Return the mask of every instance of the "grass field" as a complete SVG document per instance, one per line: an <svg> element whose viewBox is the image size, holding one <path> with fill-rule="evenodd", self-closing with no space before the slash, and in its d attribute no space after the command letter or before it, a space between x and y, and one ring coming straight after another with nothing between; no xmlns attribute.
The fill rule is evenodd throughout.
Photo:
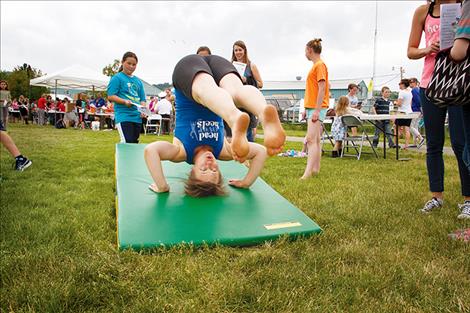
<svg viewBox="0 0 470 313"><path fill-rule="evenodd" d="M321 173L307 182L299 181L306 159L273 157L268 161L261 177L322 227L323 234L292 241L283 239L258 246L241 248L219 246L198 248L187 246L141 252L117 251L114 197L114 146L119 140L118 132L97 132L34 126L10 125L10 133L24 154L33 160L33 166L21 174L12 170L13 159L1 147L0 294L2 312L470 312L470 244L448 240L446 235L457 228L470 227L470 223L457 220L457 203L462 201L455 157L446 157L446 199L443 209L425 217L417 211L429 197L424 154L402 153L412 159L407 162L395 161L392 153L387 160L363 156L360 160L323 157ZM301 150L300 143L288 143L285 148ZM141 136L142 143L154 141L155 135ZM170 136L161 136L162 140L170 140Z"/></svg>

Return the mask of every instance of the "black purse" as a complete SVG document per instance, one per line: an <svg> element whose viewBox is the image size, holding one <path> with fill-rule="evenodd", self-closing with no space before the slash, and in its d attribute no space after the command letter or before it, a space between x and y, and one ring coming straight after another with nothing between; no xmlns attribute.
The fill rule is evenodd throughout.
<svg viewBox="0 0 470 313"><path fill-rule="evenodd" d="M470 105L470 47L467 52L467 56L463 61L459 62L454 61L450 55L451 47L438 52L436 56L436 61L431 79L425 91L426 97L433 103L439 107L443 108L449 106L466 105Z"/></svg>

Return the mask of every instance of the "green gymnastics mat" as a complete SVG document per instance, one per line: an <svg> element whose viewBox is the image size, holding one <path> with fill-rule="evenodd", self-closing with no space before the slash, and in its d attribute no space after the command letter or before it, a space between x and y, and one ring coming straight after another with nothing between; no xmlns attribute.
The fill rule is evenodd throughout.
<svg viewBox="0 0 470 313"><path fill-rule="evenodd" d="M170 193L157 194L147 188L153 182L145 164L144 155L145 144L116 144L116 188L117 241L120 249L131 248L137 250L163 246L168 247L179 244L193 244L194 246L219 244L234 246L252 245L275 239L285 234L293 238L321 232L321 228L297 208L279 194L260 178L248 189L238 189L227 186L228 196L215 196L203 198L193 198L184 194L184 181L191 167L186 162L179 163L163 162L164 173L170 187ZM219 161L219 166L226 182L231 178L242 178L248 170L245 166L233 161L227 162Z"/></svg>

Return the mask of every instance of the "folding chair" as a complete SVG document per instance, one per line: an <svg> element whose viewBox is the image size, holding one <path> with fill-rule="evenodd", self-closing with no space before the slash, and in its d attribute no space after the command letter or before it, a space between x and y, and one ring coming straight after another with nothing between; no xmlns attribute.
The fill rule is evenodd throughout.
<svg viewBox="0 0 470 313"><path fill-rule="evenodd" d="M147 121L145 125L144 130L145 136L151 129L155 129L153 133L159 135L161 134L162 116L158 114L153 114L149 116L148 115Z"/></svg>
<svg viewBox="0 0 470 313"><path fill-rule="evenodd" d="M333 119L331 118L327 118L322 122L321 123L322 129L321 142L322 148L322 152L330 152L333 150L327 150L323 149L323 147L326 139L327 140L328 140L334 149L334 147L335 143L333 139L333 135L332 137L326 128L324 124L328 124L332 125Z"/></svg>
<svg viewBox="0 0 470 313"><path fill-rule="evenodd" d="M351 136L347 131L345 137L343 141L343 146L341 154L341 158L344 156L354 156L359 160L361 156L362 152L363 145L365 139L369 143L376 158L379 158L376 151L369 136L368 135L362 122L359 118L353 115L345 115L341 117L341 121L348 130L351 127L357 127L358 133L361 135ZM345 154L345 150L349 150L351 147L355 149L356 153L355 155L351 154ZM358 145L355 143L357 142L361 143ZM348 144L351 143L351 145Z"/></svg>

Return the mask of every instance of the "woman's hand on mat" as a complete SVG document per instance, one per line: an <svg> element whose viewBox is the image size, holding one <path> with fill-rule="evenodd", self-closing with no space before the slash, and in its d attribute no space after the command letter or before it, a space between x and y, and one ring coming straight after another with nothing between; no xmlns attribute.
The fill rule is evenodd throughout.
<svg viewBox="0 0 470 313"><path fill-rule="evenodd" d="M229 185L239 188L249 188L250 186L246 184L243 180L242 180L233 179L229 180Z"/></svg>
<svg viewBox="0 0 470 313"><path fill-rule="evenodd" d="M169 192L170 189L168 184L167 183L164 187L160 188L154 183L150 185L149 184L149 189L150 189L155 192L158 193L162 193Z"/></svg>

